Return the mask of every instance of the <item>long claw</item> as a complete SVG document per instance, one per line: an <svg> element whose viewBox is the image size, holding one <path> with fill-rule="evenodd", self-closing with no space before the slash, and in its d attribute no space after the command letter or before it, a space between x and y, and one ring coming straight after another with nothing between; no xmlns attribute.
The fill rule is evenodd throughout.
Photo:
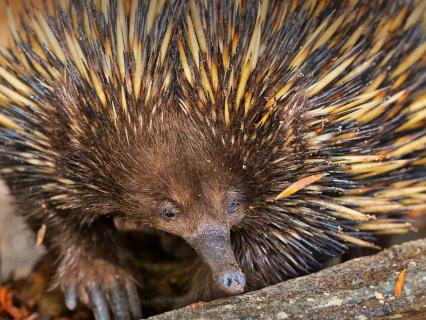
<svg viewBox="0 0 426 320"><path fill-rule="evenodd" d="M111 289L110 290L110 294L109 292L110 298L111 306L115 320L130 320L129 306L128 303L126 291L124 286L120 283Z"/></svg>
<svg viewBox="0 0 426 320"><path fill-rule="evenodd" d="M89 289L88 290L93 313L96 320L110 320L110 317L106 300L103 291L97 286L96 286Z"/></svg>
<svg viewBox="0 0 426 320"><path fill-rule="evenodd" d="M136 286L132 284L131 284L127 286L127 294L131 313L134 319L141 319L142 317L142 313L141 304L137 290Z"/></svg>
<svg viewBox="0 0 426 320"><path fill-rule="evenodd" d="M66 307L70 310L75 310L75 309L77 306L78 301L77 290L75 285L69 285L69 286L65 288L64 293Z"/></svg>

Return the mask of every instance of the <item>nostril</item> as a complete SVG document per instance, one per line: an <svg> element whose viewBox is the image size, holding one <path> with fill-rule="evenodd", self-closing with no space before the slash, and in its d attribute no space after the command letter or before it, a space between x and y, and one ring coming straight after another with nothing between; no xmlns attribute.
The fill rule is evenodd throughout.
<svg viewBox="0 0 426 320"><path fill-rule="evenodd" d="M231 294L235 294L243 292L245 284L245 275L238 271L227 271L222 273L219 277L219 284L220 282L222 289Z"/></svg>
<svg viewBox="0 0 426 320"><path fill-rule="evenodd" d="M230 287L232 284L232 278L230 277L226 277L225 280L225 285L226 287Z"/></svg>

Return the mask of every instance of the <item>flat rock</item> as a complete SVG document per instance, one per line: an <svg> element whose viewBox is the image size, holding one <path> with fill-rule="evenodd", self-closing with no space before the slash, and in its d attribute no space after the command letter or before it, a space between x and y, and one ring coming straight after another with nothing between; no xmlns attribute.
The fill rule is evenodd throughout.
<svg viewBox="0 0 426 320"><path fill-rule="evenodd" d="M375 255L356 259L329 268L313 274L284 282L261 290L230 298L218 300L208 303L197 303L178 310L173 311L149 318L153 320L188 319L213 319L217 320L240 319L299 319L310 320L337 319L341 320L394 319L415 320L426 319L426 238L394 246ZM402 270L406 270L406 276L402 286L403 290L400 296L395 295L395 284Z"/></svg>

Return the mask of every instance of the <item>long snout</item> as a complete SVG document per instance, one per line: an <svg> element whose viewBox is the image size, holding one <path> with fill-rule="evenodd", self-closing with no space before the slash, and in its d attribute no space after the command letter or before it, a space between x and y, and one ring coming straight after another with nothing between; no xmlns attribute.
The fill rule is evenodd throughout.
<svg viewBox="0 0 426 320"><path fill-rule="evenodd" d="M209 225L197 234L186 239L189 244L194 248L204 261L210 268L213 274L213 279L218 288L230 295L240 294L240 293L244 292L245 282L245 276L237 264L231 244L229 231L224 226L218 225Z"/></svg>

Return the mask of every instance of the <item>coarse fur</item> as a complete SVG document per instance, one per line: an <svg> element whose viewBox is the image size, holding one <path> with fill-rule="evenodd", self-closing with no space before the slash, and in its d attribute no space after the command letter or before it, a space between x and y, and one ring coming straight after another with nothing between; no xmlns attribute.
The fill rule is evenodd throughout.
<svg viewBox="0 0 426 320"><path fill-rule="evenodd" d="M400 217L426 210L426 37L422 24L425 2L403 1L375 1L372 5L362 1L134 1L83 0L50 2L49 14L27 9L28 20L20 33L11 18L14 43L10 50L3 50L0 59L0 127L1 172L16 199L20 211L34 230L46 225L46 245L58 254L58 282L65 287L71 282L112 282L117 273L128 282L134 281L127 256L114 241L114 218L164 231L189 239L206 225L222 225L231 230L231 240L236 259L246 278L246 290L253 290L316 270L329 259L344 252L351 245L374 247L369 234L400 233L410 231L411 225ZM197 260L191 300L216 298L222 295L206 277L207 266ZM173 221L166 220L161 214L165 210L174 211ZM94 261L99 264L98 273L90 273ZM81 292L83 302L88 300L87 293Z"/></svg>

